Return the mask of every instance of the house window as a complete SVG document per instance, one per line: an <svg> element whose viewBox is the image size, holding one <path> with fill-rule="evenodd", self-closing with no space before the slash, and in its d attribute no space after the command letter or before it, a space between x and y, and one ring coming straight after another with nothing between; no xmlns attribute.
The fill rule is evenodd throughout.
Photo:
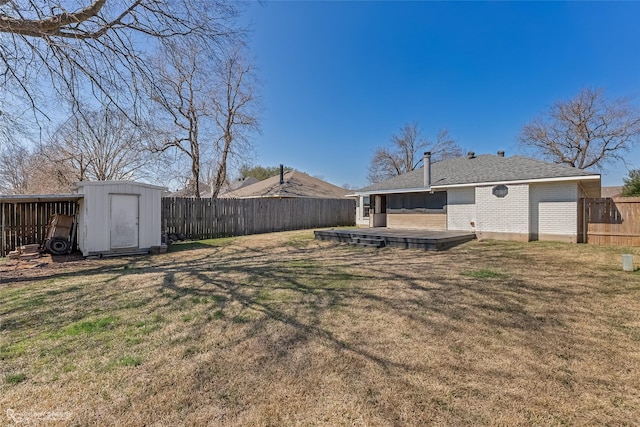
<svg viewBox="0 0 640 427"><path fill-rule="evenodd" d="M504 185L497 185L493 187L492 192L492 193L495 197L502 198L506 197L508 194L508 187Z"/></svg>
<svg viewBox="0 0 640 427"><path fill-rule="evenodd" d="M370 196L366 196L362 197L362 214L363 218L367 218L369 217L370 203Z"/></svg>
<svg viewBox="0 0 640 427"><path fill-rule="evenodd" d="M390 213L442 213L446 211L447 197L447 193L443 191L431 193L427 192L411 193L393 194L388 196L388 209Z"/></svg>

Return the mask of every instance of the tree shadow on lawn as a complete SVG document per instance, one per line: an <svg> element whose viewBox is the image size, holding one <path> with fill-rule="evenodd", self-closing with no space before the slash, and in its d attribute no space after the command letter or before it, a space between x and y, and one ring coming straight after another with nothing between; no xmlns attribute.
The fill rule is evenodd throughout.
<svg viewBox="0 0 640 427"><path fill-rule="evenodd" d="M519 329L525 331L539 330L545 326L545 314L534 312L526 307L532 303L538 306L552 300L556 302L571 298L574 294L559 287L551 288L528 283L515 279L507 279L484 282L463 278L449 278L433 274L426 280L386 268L377 269L375 265L367 265L366 274L349 271L362 270L358 260L348 261L341 259L339 266L319 265L304 269L275 264L267 255L253 255L246 257L237 257L233 265L225 263L213 266L206 263L191 262L184 265L172 265L172 271L165 273L159 293L169 291L181 296L210 297L221 294L226 296L225 305L236 301L245 311L255 311L263 314L247 335L255 335L265 322L273 320L294 327L306 335L324 338L338 348L349 349L350 345L334 337L333 333L317 326L328 311L338 307L350 309L354 302L387 310L441 333L452 332L451 320L471 324L481 322L491 327ZM397 297L392 291L383 296L379 293L379 281L402 284L409 294ZM295 296L284 304L263 298L262 293L278 290L293 292ZM287 310L295 305L304 306L308 318L304 321ZM363 351L362 355L382 365L390 363L383 358ZM463 296L470 302L460 305L458 299ZM433 317L444 319L442 326L433 321ZM242 275L242 280L230 279ZM176 274L182 275L178 280Z"/></svg>
<svg viewBox="0 0 640 427"><path fill-rule="evenodd" d="M400 372L436 377L444 384L451 380L435 371L426 370L422 360L398 360L393 353L376 346L374 332L364 343L336 330L326 323L336 306L347 312L362 313L366 310L388 312L385 316L403 318L424 335L433 334L436 342L451 340L450 347L442 350L452 353L451 370L464 377L489 375L499 383L522 380L526 371L530 377L548 378L553 383L571 386L569 377L561 372L549 371L544 363L530 359L520 360L518 369L501 369L477 363L467 364L464 353L481 345L476 342L455 344L456 339L476 327L481 335L495 329L495 345L503 348L501 356L517 362L521 350L547 360L555 360L558 356L549 352L556 350L570 364L588 349L591 342L589 335L581 331L568 332L569 326L559 307L576 296L575 292L562 288L561 284L550 286L508 277L486 280L450 275L436 270L426 279L372 262L363 270L361 261L376 259L372 253L346 260L344 256L304 269L288 266L306 258L302 250L299 257L276 266L268 254L239 257L232 263L213 267L195 264L180 266L165 274L159 292L169 292L184 296L204 297L222 294L226 296L221 310L236 302L241 309L225 321L232 325L239 319L244 333L228 344L229 348L240 346L258 336L263 342L259 366L285 366L292 354L302 351L313 342L320 343L338 357L361 359L372 363L408 390L414 387ZM281 302L262 298L264 291L287 290L295 295L292 301ZM193 325L189 333L198 336L207 332L203 325ZM289 333L274 334L274 325L279 325ZM194 381L194 388L206 387L200 378ZM246 280L233 280L240 273ZM395 418L400 417L398 408L394 408ZM378 291L385 286L390 288L384 293ZM392 286L401 287L395 295ZM557 347L549 347L549 342L555 342Z"/></svg>
<svg viewBox="0 0 640 427"><path fill-rule="evenodd" d="M52 280L62 278L71 278L81 276L87 276L110 273L120 268L126 270L128 265L132 269L143 268L137 265L143 263L150 262L150 264L157 260L157 256L147 255L140 255L116 257L108 257L94 261L91 267L86 267L86 260L80 252L75 252L69 255L51 255L51 262L54 264L63 265L65 266L52 271L45 266L36 270L32 269L24 274L18 275L5 274L4 277L0 274L0 284L14 284L24 282L31 282L35 280L44 279ZM207 249L216 250L224 247L224 244L208 244L194 241L192 242L182 242L169 245L167 254L171 254L189 251L195 251L203 249ZM157 264L157 267L165 266L168 262L164 261ZM101 265L94 266L96 263Z"/></svg>
<svg viewBox="0 0 640 427"><path fill-rule="evenodd" d="M268 250L250 250L235 254L229 259L215 257L220 248L194 243L194 248L205 247L212 250L181 263L169 258L151 258L152 265L145 264L149 257L124 259L116 264L51 275L47 280L60 280L82 277L90 284L94 275L110 275L105 284L116 282L127 276L154 273L163 275L162 286L157 291L161 294L168 289L180 297L207 297L227 293L230 301L238 301L245 309L254 308L261 311L268 318L281 319L296 326L294 319L260 300L259 292L281 288L296 293L306 306L318 311L317 317L326 309L330 309L353 299L368 300L393 310L414 321L425 323L428 317L416 314L425 310L442 316L473 321L480 317L498 327L505 327L509 324L527 329L540 327L540 315L528 312L523 306L528 302L542 299L541 303L569 298L575 294L558 286L549 288L513 279L482 281L459 278L452 279L436 270L428 270L424 278L416 278L415 274L404 274L401 266L391 270L388 265L378 266L370 261L376 259L376 255L366 252L357 253L348 260L342 254L327 261L338 266L313 265L309 268L296 266L295 262L313 259L313 251L298 249L288 253L289 261L279 264ZM401 283L404 287L413 291L412 295L401 298L379 296L377 286L381 283ZM78 288L70 290L61 289L56 300L66 305L81 301L91 305L96 303L88 292L78 295ZM457 306L451 296L462 293L475 294L470 304ZM176 273L181 275L180 283L200 282L198 287L176 285ZM367 281L376 282L370 293L365 285ZM2 314L8 315L21 309L17 307ZM224 277L245 277L240 282ZM168 306L174 302L171 298L163 305ZM29 282L33 278L22 278ZM261 286L257 282L268 283Z"/></svg>
<svg viewBox="0 0 640 427"><path fill-rule="evenodd" d="M303 325L260 298L259 292L280 289L295 292L298 300L305 300L304 305L316 312L315 317L320 317L324 310L333 308L353 299L366 300L395 311L411 320L431 326L429 317L418 314L424 311L459 320L475 321L480 318L498 327L520 327L524 329L540 328L540 315L528 312L524 307L527 301L544 300L540 302L571 298L574 294L559 287L544 287L513 279L480 281L463 278L448 278L440 272L431 270L421 279L412 274L403 273L402 268L390 269L388 265L378 266L370 261L377 257L371 253L359 253L349 261L342 256L327 260L338 268L320 264L307 268L277 264L269 251L252 250L236 254L229 260L215 258L219 248L195 243L197 247L204 247L213 250L186 261L177 262L171 259L152 258L153 265L139 265L141 258L125 259L116 264L51 275L47 280L60 280L82 277L90 284L94 275L110 275L105 284L117 282L124 277L155 273L163 275L162 285L158 290L160 298L167 289L180 297L208 297L227 293L229 301L236 301L246 309L252 308L262 312L265 317L296 325L304 329ZM57 290L57 302L67 305L82 301L90 306L96 304L104 295L92 297L91 292L78 293L78 287ZM414 292L407 297L382 296L377 293L380 280L384 283L399 283ZM313 259L313 255L303 248L288 253L290 263ZM456 305L452 297L463 293L472 295L470 304ZM180 283L200 282L198 287L176 284L176 274L181 275ZM18 306L2 314L9 315L22 309ZM241 282L224 277L246 277ZM369 292L365 284L376 281ZM162 305L170 306L174 299L169 299ZM367 264L364 274L362 264ZM29 282L33 278L22 278Z"/></svg>
<svg viewBox="0 0 640 427"><path fill-rule="evenodd" d="M187 251L191 251L208 248L213 248L218 247L218 245L214 245L202 243L198 241L184 241L186 242L173 243L169 245L167 249L167 253L174 253Z"/></svg>
<svg viewBox="0 0 640 427"><path fill-rule="evenodd" d="M406 331L422 339L451 343L441 351L452 353L452 370L471 375L490 375L501 378L495 381L509 382L519 375L517 370L509 369L502 371L476 364L465 366L465 353L480 346L468 332L475 328L488 339L495 339L494 345L504 348L505 354L515 360L518 356L510 353L519 348L545 359L553 359L550 343L556 343L567 363L580 357L591 343L591 337L584 331L572 329L562 309L572 299L588 297L588 293L577 292L561 280L554 284L546 284L507 275L483 280L454 273L478 265L479 254L468 257L462 253L445 255L465 265L442 263L443 254L427 254L421 251L395 250L380 252L344 249L338 246L326 246L320 256L313 249L299 248L276 254L270 249L248 249L231 254L221 254L222 248L201 245L211 250L193 253L193 257L178 261L168 256L137 258L75 272L63 272L54 279L84 277L92 286L85 289L77 283L67 288L62 284L45 296L48 308L32 314L24 303L1 313L4 318L17 320L3 325L3 329L14 330L46 320L50 328L55 326L56 319L60 319L59 307L79 306L78 312L63 319L67 323L82 319L96 307L117 313L144 287L144 304L135 310L147 315L175 310L179 302L205 297L210 312L220 311L224 316L215 320L240 333L226 346L236 348L257 337L264 341L263 363L273 366L284 362L298 350L302 351L312 342L319 343L338 357L348 356L370 362L384 372L405 372L440 377L438 372L426 371L422 359L399 359L377 344L374 332L366 322L357 318L352 321L361 329L344 332L329 321L339 315L344 319L372 312L379 313L382 318L410 325ZM206 320L184 325L185 333L196 340L208 332ZM521 367L545 378L550 375L543 365L524 359ZM105 292L96 292L94 278L99 275L111 276L99 285L114 286ZM413 387L406 378L394 378L408 388ZM403 255L392 262L385 258L398 252ZM141 275L152 275L151 283L143 283ZM469 337L469 343L455 343L459 337ZM357 340L357 333L366 332L370 335ZM205 387L194 378L194 388ZM560 375L552 381L565 381Z"/></svg>

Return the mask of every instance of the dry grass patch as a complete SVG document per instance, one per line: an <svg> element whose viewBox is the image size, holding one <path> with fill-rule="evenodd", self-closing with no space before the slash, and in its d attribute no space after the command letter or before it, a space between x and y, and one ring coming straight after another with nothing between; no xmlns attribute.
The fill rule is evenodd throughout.
<svg viewBox="0 0 640 427"><path fill-rule="evenodd" d="M633 425L640 417L640 273L621 272L620 249L550 243L472 242L441 253L393 249L371 250L315 241L310 231L280 233L182 244L163 255L89 261L0 273L0 362L0 415L58 414L61 425L434 425ZM624 250L640 255L638 248Z"/></svg>

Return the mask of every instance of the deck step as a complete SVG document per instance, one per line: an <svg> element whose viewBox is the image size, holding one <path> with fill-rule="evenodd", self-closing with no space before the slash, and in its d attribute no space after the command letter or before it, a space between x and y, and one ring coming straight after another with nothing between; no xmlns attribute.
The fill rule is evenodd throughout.
<svg viewBox="0 0 640 427"><path fill-rule="evenodd" d="M351 235L351 239L348 243L349 245L356 246L371 247L380 248L385 247L386 243L384 238L374 237L368 237L356 235Z"/></svg>

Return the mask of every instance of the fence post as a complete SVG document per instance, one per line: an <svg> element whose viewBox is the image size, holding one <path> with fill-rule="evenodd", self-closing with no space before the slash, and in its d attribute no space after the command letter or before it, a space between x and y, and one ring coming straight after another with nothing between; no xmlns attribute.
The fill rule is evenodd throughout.
<svg viewBox="0 0 640 427"><path fill-rule="evenodd" d="M2 203L0 205L0 209L2 209L2 247L0 251L0 256L4 257L5 256L6 256L5 250L6 252L6 246L5 225L5 205L6 204Z"/></svg>

